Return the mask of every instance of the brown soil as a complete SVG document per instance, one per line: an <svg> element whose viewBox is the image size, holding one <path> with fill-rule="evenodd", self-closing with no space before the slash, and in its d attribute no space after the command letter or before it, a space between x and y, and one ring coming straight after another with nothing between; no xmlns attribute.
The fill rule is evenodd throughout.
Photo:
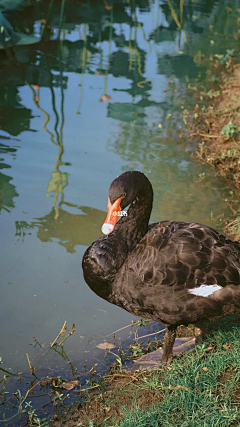
<svg viewBox="0 0 240 427"><path fill-rule="evenodd" d="M208 108L206 113L202 113L202 122L201 124L202 130L197 130L189 135L193 136L200 135L202 144L197 152L199 158L214 166L222 176L233 179L238 188L240 182L240 121L240 63L234 67L232 76L227 75L220 86L221 94L217 96ZM223 133L224 126L226 126L230 123L239 128L235 130L235 135L227 135ZM195 107L195 114L199 108L197 104Z"/></svg>
<svg viewBox="0 0 240 427"><path fill-rule="evenodd" d="M227 184L231 190L232 196L226 201L229 205L233 213L233 218L236 217L226 228L226 233L234 240L240 240L240 221L238 217L240 209L239 198L240 200L240 64L237 64L227 71L222 72L221 84L215 89L211 90L212 100L209 99L209 93L203 92L199 90L196 95L199 100L192 114L186 113L185 122L188 123L191 139L196 138L198 142L198 147L195 152L196 155L200 160L214 168L217 173L226 179ZM207 109L205 107L201 108L202 99L205 106L207 100L209 105ZM216 71L210 70L209 75Z"/></svg>
<svg viewBox="0 0 240 427"><path fill-rule="evenodd" d="M53 416L49 423L49 427L61 427L65 426L69 427L84 426L89 426L91 420L94 420L94 427L100 426L106 421L110 422L113 420L117 420L123 417L123 408L129 408L132 406L137 406L143 408L149 408L163 398L160 393L159 390L154 387L151 389L145 389L142 387L136 387L136 384L141 383L142 377L149 375L145 372L138 372L132 373L125 370L103 377L103 389L95 393L93 392L88 395L87 399L83 404L79 403L78 405L66 409L65 413ZM161 371L159 371L159 378L161 374Z"/></svg>

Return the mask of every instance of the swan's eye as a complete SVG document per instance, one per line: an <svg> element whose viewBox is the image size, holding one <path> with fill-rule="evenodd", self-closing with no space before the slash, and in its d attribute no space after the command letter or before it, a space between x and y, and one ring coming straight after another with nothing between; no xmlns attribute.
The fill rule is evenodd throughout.
<svg viewBox="0 0 240 427"><path fill-rule="evenodd" d="M126 193L123 193L121 197L124 198L126 197Z"/></svg>

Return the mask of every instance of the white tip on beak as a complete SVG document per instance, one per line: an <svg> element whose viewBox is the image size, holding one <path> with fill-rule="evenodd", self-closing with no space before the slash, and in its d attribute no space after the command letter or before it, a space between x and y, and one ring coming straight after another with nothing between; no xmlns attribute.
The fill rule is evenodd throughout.
<svg viewBox="0 0 240 427"><path fill-rule="evenodd" d="M105 223L103 224L101 229L103 234L107 235L111 233L113 231L114 227L112 224L108 223Z"/></svg>

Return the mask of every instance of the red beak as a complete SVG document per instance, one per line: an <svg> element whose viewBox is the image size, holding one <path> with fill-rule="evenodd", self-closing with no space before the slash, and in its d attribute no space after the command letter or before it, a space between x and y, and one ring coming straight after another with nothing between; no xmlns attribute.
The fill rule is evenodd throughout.
<svg viewBox="0 0 240 427"><path fill-rule="evenodd" d="M122 199L122 197L118 198L112 205L109 198L108 199L108 213L106 218L102 226L102 232L107 235L111 233L113 230L116 224L118 219L118 215L121 210L120 204Z"/></svg>

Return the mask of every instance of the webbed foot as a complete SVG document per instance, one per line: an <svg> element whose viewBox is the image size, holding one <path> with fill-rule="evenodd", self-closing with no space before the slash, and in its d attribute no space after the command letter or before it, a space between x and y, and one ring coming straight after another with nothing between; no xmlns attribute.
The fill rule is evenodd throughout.
<svg viewBox="0 0 240 427"><path fill-rule="evenodd" d="M143 369L141 370L157 368L162 365L166 363L170 363L172 358L171 356L165 361L163 358L165 346L147 354L134 361L131 370L136 370ZM173 347L173 357L181 353L190 351L191 349L195 347L196 337L184 337L180 338L176 338Z"/></svg>

